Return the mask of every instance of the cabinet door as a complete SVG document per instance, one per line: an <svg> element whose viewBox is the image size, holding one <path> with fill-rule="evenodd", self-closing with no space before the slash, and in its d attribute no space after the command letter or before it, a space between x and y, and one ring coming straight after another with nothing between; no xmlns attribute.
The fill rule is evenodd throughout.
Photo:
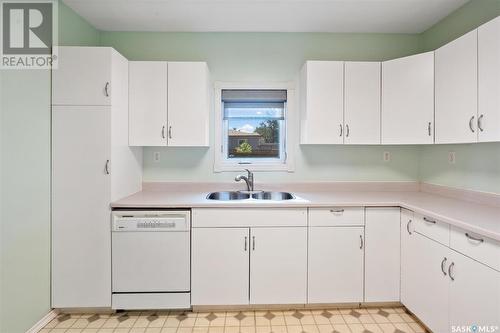
<svg viewBox="0 0 500 333"><path fill-rule="evenodd" d="M449 325L449 279L447 275L447 268L450 263L449 248L417 233L413 233L415 244L417 251L414 257L416 268L413 272L413 293L419 294L414 296L414 300L411 311L429 328L434 332L450 332Z"/></svg>
<svg viewBox="0 0 500 333"><path fill-rule="evenodd" d="M343 106L344 64L343 62L329 61L307 61L302 70L301 75L301 144L343 144Z"/></svg>
<svg viewBox="0 0 500 333"><path fill-rule="evenodd" d="M400 209L392 207L384 207L382 208L366 208L365 243L365 302L391 302L400 300Z"/></svg>
<svg viewBox="0 0 500 333"><path fill-rule="evenodd" d="M112 172L112 165L108 162L110 158L110 107L74 106L54 106L52 112L52 308L89 307L111 307L111 255L110 232L110 176L107 171Z"/></svg>
<svg viewBox="0 0 500 333"><path fill-rule="evenodd" d="M208 146L209 104L209 93L210 85L209 74L207 64L203 62L168 62L168 146Z"/></svg>
<svg viewBox="0 0 500 333"><path fill-rule="evenodd" d="M192 271L191 304L196 305L240 305L249 303L249 228L192 228Z"/></svg>
<svg viewBox="0 0 500 333"><path fill-rule="evenodd" d="M478 139L480 142L493 141L500 141L500 17L497 18L485 24L478 29L478 131Z"/></svg>
<svg viewBox="0 0 500 333"><path fill-rule="evenodd" d="M364 249L362 244L364 237L364 227L309 227L308 274L308 303L324 303L363 302L363 269Z"/></svg>
<svg viewBox="0 0 500 333"><path fill-rule="evenodd" d="M58 47L58 67L52 70L52 104L57 105L110 105L112 92L111 71L111 49L104 47L68 47Z"/></svg>
<svg viewBox="0 0 500 333"><path fill-rule="evenodd" d="M143 61L129 62L129 145L134 146L167 146L167 62Z"/></svg>
<svg viewBox="0 0 500 333"><path fill-rule="evenodd" d="M477 31L476 29L442 47L435 51L435 71L436 97L435 101L436 143L464 143L477 141L477 130L476 125L477 115Z"/></svg>
<svg viewBox="0 0 500 333"><path fill-rule="evenodd" d="M287 227L285 228L251 228L250 287L250 304L306 304L307 274L307 227Z"/></svg>
<svg viewBox="0 0 500 333"><path fill-rule="evenodd" d="M382 108L381 119L382 144L433 144L434 94L434 52L420 54L384 62L382 66Z"/></svg>
<svg viewBox="0 0 500 333"><path fill-rule="evenodd" d="M414 312L420 299L420 290L417 289L417 285L415 280L418 270L420 269L417 264L417 259L418 251L416 244L414 230L414 212L402 208L401 213L401 290L401 301L410 311Z"/></svg>
<svg viewBox="0 0 500 333"><path fill-rule="evenodd" d="M345 135L344 143L349 144L380 144L380 107L381 85L381 64L378 62L345 62L345 88L344 137Z"/></svg>
<svg viewBox="0 0 500 333"><path fill-rule="evenodd" d="M450 270L450 325L457 326L469 326L473 325L482 326L495 326L500 327L500 272L494 270L478 262L463 255L453 251L451 257L452 266Z"/></svg>

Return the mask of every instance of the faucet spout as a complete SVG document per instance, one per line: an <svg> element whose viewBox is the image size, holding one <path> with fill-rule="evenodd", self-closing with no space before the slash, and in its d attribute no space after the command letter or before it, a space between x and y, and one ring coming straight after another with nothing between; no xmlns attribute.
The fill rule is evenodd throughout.
<svg viewBox="0 0 500 333"><path fill-rule="evenodd" d="M238 181L244 180L247 186L247 190L250 192L254 191L254 178L253 171L252 173L249 169L245 169L245 172L246 170L248 174L247 176L241 175L239 175L235 177L235 181L240 182Z"/></svg>

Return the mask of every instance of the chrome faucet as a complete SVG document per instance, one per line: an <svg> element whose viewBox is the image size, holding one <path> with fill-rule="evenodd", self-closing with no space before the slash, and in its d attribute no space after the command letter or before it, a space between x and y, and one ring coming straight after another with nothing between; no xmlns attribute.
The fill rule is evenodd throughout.
<svg viewBox="0 0 500 333"><path fill-rule="evenodd" d="M249 192L253 192L254 190L254 178L253 171L252 173L249 169L245 169L246 172L247 170L248 176L240 175L239 175L235 177L235 181L239 182L239 181L243 180L245 181L247 186L247 189Z"/></svg>

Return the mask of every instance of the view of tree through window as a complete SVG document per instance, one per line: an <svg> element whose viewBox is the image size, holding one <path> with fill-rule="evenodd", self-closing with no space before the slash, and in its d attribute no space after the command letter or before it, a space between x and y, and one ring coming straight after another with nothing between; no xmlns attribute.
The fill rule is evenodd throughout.
<svg viewBox="0 0 500 333"><path fill-rule="evenodd" d="M283 155L284 113L286 98L286 92L280 91L259 91L231 90L229 91L223 91L224 113L226 149L228 159L260 159L264 158L273 159L281 159Z"/></svg>

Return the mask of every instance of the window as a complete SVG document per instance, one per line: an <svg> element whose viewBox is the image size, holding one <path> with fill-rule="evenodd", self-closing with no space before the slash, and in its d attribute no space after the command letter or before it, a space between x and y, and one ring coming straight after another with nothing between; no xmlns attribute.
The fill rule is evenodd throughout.
<svg viewBox="0 0 500 333"><path fill-rule="evenodd" d="M220 105L218 133L221 149L218 158L216 156L216 171L233 170L239 170L245 167L257 170L288 170L287 157L287 102L288 93L287 89L241 89L229 88L227 89L220 89L218 96Z"/></svg>

